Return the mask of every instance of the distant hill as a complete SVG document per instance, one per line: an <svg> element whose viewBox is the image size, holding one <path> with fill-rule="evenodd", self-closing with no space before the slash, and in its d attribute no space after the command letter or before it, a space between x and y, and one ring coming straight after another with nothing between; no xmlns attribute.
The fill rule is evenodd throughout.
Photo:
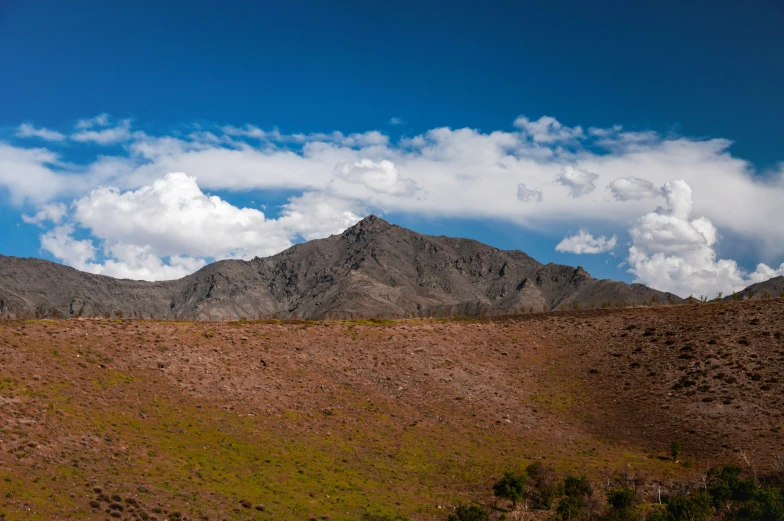
<svg viewBox="0 0 784 521"><path fill-rule="evenodd" d="M784 296L784 276L778 276L768 280L751 285L733 295L726 296L721 300L744 299L753 299L777 297Z"/></svg>
<svg viewBox="0 0 784 521"><path fill-rule="evenodd" d="M160 282L130 281L85 273L50 261L0 256L0 314L19 313L71 316L122 312L125 316L186 317L205 319L251 318L276 316L318 319L330 316L392 317L461 314L506 313L608 305L682 302L682 298L641 285L594 279L582 268L553 264L543 265L521 251L503 251L473 240L427 236L391 224L371 215L339 235L297 245L276 255L249 261L227 260L216 262L180 280Z"/></svg>

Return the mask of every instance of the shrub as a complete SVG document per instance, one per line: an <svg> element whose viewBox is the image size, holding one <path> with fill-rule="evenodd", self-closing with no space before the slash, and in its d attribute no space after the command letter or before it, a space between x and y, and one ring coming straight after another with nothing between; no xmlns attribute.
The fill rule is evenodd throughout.
<svg viewBox="0 0 784 521"><path fill-rule="evenodd" d="M673 460L677 461L679 454L680 456L681 449L681 445L679 441L673 441L671 444L670 450Z"/></svg>
<svg viewBox="0 0 784 521"><path fill-rule="evenodd" d="M668 511L665 509L660 509L659 508L650 511L646 516L645 521L672 521Z"/></svg>
<svg viewBox="0 0 784 521"><path fill-rule="evenodd" d="M706 493L702 491L688 496L678 497L671 499L667 506L667 511L672 521L707 521L710 517L712 510L712 504L711 497Z"/></svg>
<svg viewBox="0 0 784 521"><path fill-rule="evenodd" d="M712 483L707 489L715 505L721 507L730 501L744 500L749 499L750 495L749 484L740 478L741 468L736 465L728 465L718 469L714 470L709 473L709 478Z"/></svg>
<svg viewBox="0 0 784 521"><path fill-rule="evenodd" d="M609 509L603 519L607 521L636 521L640 516L634 505L635 497L635 492L631 488L625 487L617 487L608 491L606 495Z"/></svg>
<svg viewBox="0 0 784 521"><path fill-rule="evenodd" d="M447 521L486 521L490 518L488 512L482 508L474 505L468 506L462 505L457 507L456 511L447 518Z"/></svg>
<svg viewBox="0 0 784 521"><path fill-rule="evenodd" d="M625 509L633 506L635 494L633 490L627 487L614 488L607 492L607 501L609 506L614 509Z"/></svg>

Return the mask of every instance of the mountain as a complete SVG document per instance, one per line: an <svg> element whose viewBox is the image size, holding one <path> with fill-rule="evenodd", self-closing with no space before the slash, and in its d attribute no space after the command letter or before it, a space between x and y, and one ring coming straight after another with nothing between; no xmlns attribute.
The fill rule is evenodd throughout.
<svg viewBox="0 0 784 521"><path fill-rule="evenodd" d="M373 215L338 235L294 246L276 255L249 261L233 260L218 261L180 280L160 282L130 281L85 273L53 262L0 256L0 315L9 313L72 316L122 312L123 316L188 317L204 319L249 318L277 316L306 318L374 316L392 317L455 314L507 313L579 307L657 302L683 302L679 297L640 285L595 279L581 268L554 264L543 265L521 251L503 251L473 240L427 236L391 224Z"/></svg>
<svg viewBox="0 0 784 521"><path fill-rule="evenodd" d="M778 276L765 281L753 284L738 292L733 295L729 295L723 298L723 300L744 299L755 299L784 296L784 276Z"/></svg>

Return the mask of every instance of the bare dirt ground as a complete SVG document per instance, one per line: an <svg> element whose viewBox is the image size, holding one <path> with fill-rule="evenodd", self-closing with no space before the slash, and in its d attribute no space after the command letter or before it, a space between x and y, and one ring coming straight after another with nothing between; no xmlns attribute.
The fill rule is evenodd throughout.
<svg viewBox="0 0 784 521"><path fill-rule="evenodd" d="M586 473L597 482L622 469L661 483L724 462L743 463L764 474L774 454L784 448L784 298L730 303L528 315L481 320L333 321L300 323L103 321L11 321L0 323L0 518L13 519L360 519L365 514L413 519L445 519L452 505L471 500L486 502L491 483L503 472L540 459L562 472ZM670 442L681 441L684 453L677 464L668 457Z"/></svg>

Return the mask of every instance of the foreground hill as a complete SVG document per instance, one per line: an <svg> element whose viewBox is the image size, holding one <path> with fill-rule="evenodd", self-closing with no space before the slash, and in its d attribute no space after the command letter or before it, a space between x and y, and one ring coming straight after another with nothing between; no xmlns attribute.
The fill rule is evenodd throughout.
<svg viewBox="0 0 784 521"><path fill-rule="evenodd" d="M698 481L707 467L731 462L762 478L772 470L784 443L784 298L726 303L542 314L469 320L438 320L208 323L87 320L0 321L0 518L11 520L110 519L109 512L133 519L375 519L445 520L454 504L471 501L490 506L489 485L503 473L538 460L563 473L586 473L600 495L616 471L635 481L641 503L679 493L678 481ZM683 451L677 464L668 456L671 442L681 441Z"/></svg>
<svg viewBox="0 0 784 521"><path fill-rule="evenodd" d="M250 261L230 260L216 262L181 280L154 283L116 279L85 273L48 261L0 256L0 314L39 314L43 316L89 316L120 311L125 316L185 317L212 319L269 316L310 318L362 316L402 317L455 314L472 315L538 311L565 308L647 304L653 302L683 302L679 297L640 285L595 279L581 268L553 264L543 265L521 251L503 251L472 240L427 236L392 225L372 215L339 235L297 245L277 255Z"/></svg>

